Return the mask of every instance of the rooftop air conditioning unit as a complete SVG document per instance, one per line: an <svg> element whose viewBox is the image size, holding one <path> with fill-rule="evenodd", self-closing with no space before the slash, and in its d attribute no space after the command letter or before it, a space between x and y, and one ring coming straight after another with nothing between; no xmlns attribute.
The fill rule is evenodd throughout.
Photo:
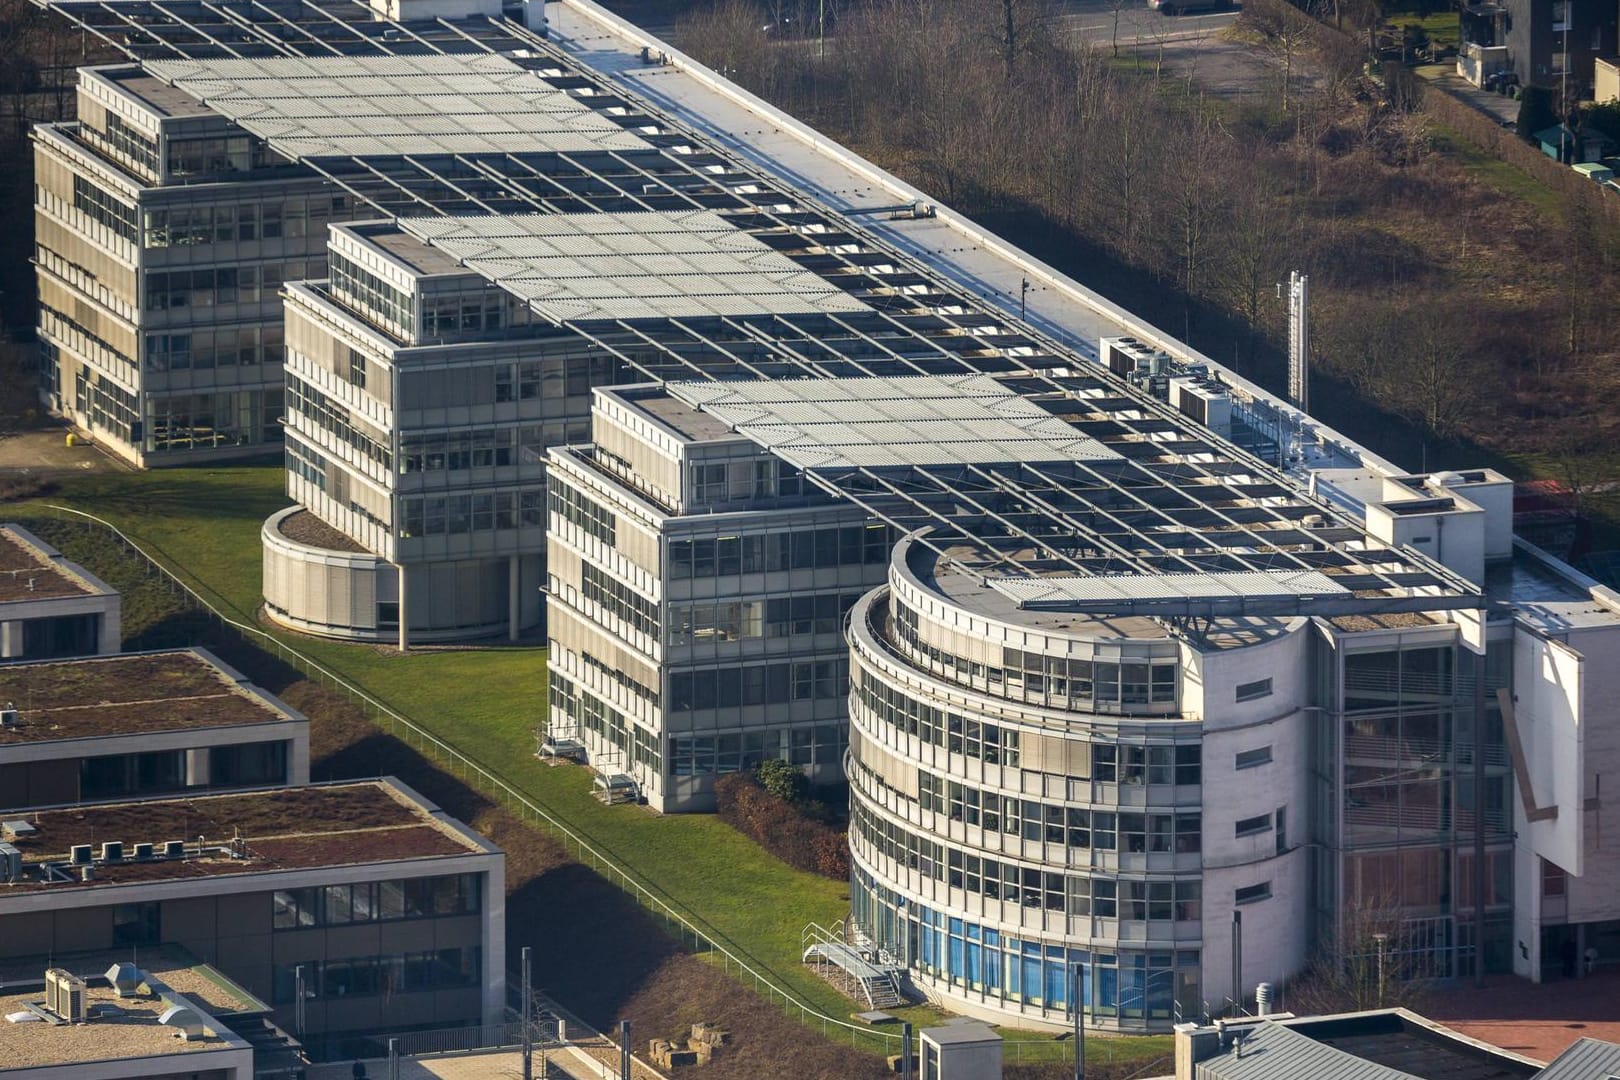
<svg viewBox="0 0 1620 1080"><path fill-rule="evenodd" d="M77 866L90 865L93 861L93 847L89 844L78 844L70 847L70 864Z"/></svg>
<svg viewBox="0 0 1620 1080"><path fill-rule="evenodd" d="M0 710L0 727L7 727L16 726L20 721L20 712L13 703L7 702Z"/></svg>
<svg viewBox="0 0 1620 1080"><path fill-rule="evenodd" d="M81 1023L86 1020L86 982L65 969L53 968L46 971L46 1006L49 1011L70 1022Z"/></svg>
<svg viewBox="0 0 1620 1080"><path fill-rule="evenodd" d="M184 858L184 840L171 840L165 842L163 846L163 857L171 859L179 859Z"/></svg>
<svg viewBox="0 0 1620 1080"><path fill-rule="evenodd" d="M22 879L23 870L22 853L17 847L8 843L0 843L0 883L11 884L19 883Z"/></svg>
<svg viewBox="0 0 1620 1080"><path fill-rule="evenodd" d="M123 860L123 841L107 841L103 843L101 857L103 862L117 862Z"/></svg>

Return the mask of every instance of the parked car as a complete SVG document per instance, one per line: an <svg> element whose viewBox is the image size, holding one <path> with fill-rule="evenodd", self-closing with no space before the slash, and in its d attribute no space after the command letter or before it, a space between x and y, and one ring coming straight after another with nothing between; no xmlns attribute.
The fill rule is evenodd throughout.
<svg viewBox="0 0 1620 1080"><path fill-rule="evenodd" d="M1149 7L1166 16L1174 16L1196 12L1210 12L1227 10L1234 6L1233 0L1148 0Z"/></svg>

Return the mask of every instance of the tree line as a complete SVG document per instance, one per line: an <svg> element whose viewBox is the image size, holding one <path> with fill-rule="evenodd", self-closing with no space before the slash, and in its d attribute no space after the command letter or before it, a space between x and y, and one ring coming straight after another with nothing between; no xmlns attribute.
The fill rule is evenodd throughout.
<svg viewBox="0 0 1620 1080"><path fill-rule="evenodd" d="M1293 268L1311 274L1318 368L1384 415L1441 440L1469 435L1500 447L1509 418L1529 440L1569 437L1553 430L1612 391L1569 395L1565 383L1615 351L1617 326L1610 302L1619 247L1614 212L1559 190L1524 201L1508 199L1458 165L1459 137L1432 117L1416 79L1401 64L1376 64L1368 52L1379 10L1366 0L1338 0L1315 17L1280 0L1246 0L1238 29L1259 66L1256 91L1234 100L1206 97L1198 86L1195 55L1167 67L1163 35L1145 51L1083 46L1068 35L1050 0L856 0L840 9L828 40L764 33L765 16L750 0L721 0L679 22L676 41L694 56L963 211L1067 247L1069 273L1108 295L1114 268L1135 276L1136 295L1111 295L1248 374L1275 378L1287 313L1275 287Z"/></svg>

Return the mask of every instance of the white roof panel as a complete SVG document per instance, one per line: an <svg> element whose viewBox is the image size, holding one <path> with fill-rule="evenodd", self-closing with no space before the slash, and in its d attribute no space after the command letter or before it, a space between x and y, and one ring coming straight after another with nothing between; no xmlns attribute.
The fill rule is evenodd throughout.
<svg viewBox="0 0 1620 1080"><path fill-rule="evenodd" d="M403 231L441 250L526 301L543 316L555 322L863 312L867 305L799 266L712 211L597 213L400 219Z"/></svg>
<svg viewBox="0 0 1620 1080"><path fill-rule="evenodd" d="M916 377L671 383L668 390L677 398L716 417L797 467L808 470L895 467L944 467L967 464L1050 463L1115 459L1118 455L988 376L950 377Z"/></svg>
<svg viewBox="0 0 1620 1080"><path fill-rule="evenodd" d="M1116 606L1119 601L1239 602L1258 598L1345 597L1349 592L1321 572L1291 570L1145 575L1046 576L1023 578L992 578L987 584L1022 607L1082 608L1095 605Z"/></svg>
<svg viewBox="0 0 1620 1080"><path fill-rule="evenodd" d="M502 56L483 54L458 56L269 58L147 61L146 70L200 100L286 154L300 158L494 152L573 152L644 149L647 142Z"/></svg>

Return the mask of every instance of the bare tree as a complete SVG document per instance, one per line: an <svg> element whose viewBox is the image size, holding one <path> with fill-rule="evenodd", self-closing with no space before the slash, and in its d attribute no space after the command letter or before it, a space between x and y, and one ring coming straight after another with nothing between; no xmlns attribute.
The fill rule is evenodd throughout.
<svg viewBox="0 0 1620 1080"><path fill-rule="evenodd" d="M1401 1006L1415 1009L1430 990L1419 940L1401 915L1398 899L1392 895L1355 901L1341 910L1338 932L1319 952L1304 976L1288 989L1290 1010L1300 1013L1337 1013Z"/></svg>

